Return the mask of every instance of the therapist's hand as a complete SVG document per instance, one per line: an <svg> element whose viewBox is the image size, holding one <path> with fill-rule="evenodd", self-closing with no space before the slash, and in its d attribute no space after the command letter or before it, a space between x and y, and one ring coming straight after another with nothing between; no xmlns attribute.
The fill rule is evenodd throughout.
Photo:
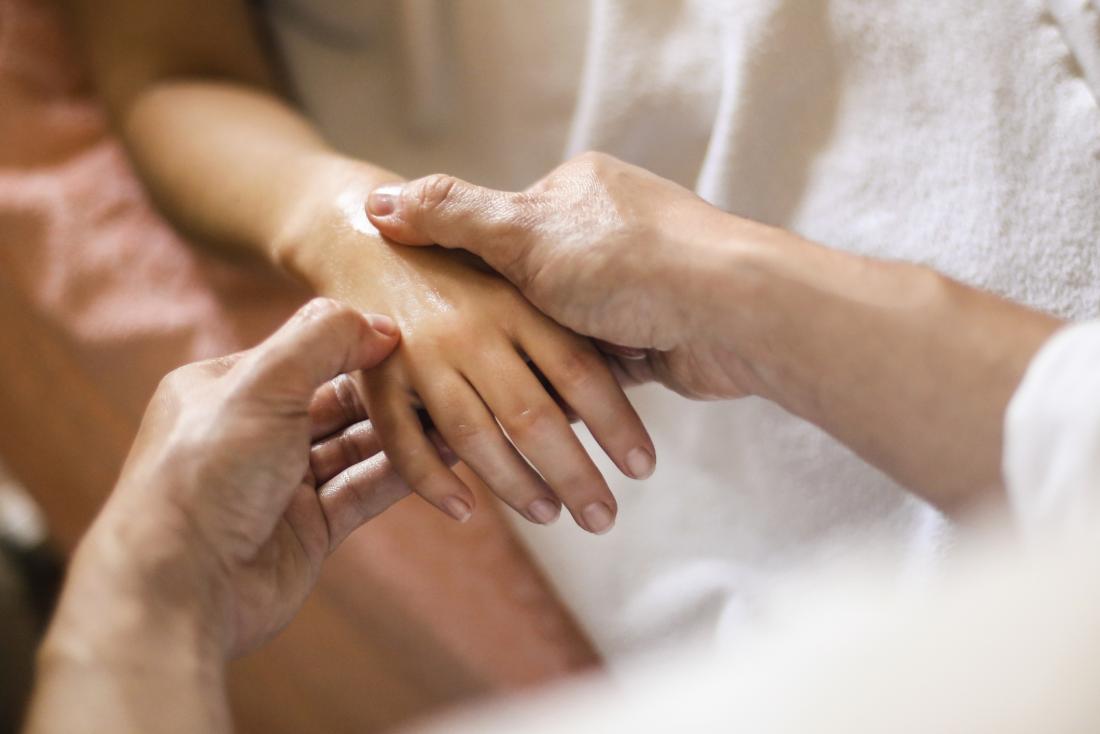
<svg viewBox="0 0 1100 734"><path fill-rule="evenodd" d="M386 317L368 316L328 299L315 299L260 346L237 355L186 366L171 373L156 390L114 493L78 550L47 649L64 654L91 647L101 659L127 653L115 643L121 638L147 660L159 652L140 646L142 638L156 637L165 654L182 654L173 647L181 637L189 641L184 647L218 661L254 648L280 630L298 610L316 580L323 559L354 529L410 492L390 468L369 425L351 373L375 366L393 350L400 337Z"/></svg>
<svg viewBox="0 0 1100 734"><path fill-rule="evenodd" d="M471 251L516 284L534 305L568 328L612 345L607 351L624 356L623 365L634 378L659 380L677 391L695 397L737 397L752 389L735 356L718 347L715 303L723 297L723 283L715 277L717 261L735 251L739 240L761 241L782 236L778 231L722 213L686 189L645 170L603 154L587 153L567 162L523 193L495 191L439 174L407 183L375 188L368 200L368 215L382 234L397 242L412 245L434 244Z"/></svg>

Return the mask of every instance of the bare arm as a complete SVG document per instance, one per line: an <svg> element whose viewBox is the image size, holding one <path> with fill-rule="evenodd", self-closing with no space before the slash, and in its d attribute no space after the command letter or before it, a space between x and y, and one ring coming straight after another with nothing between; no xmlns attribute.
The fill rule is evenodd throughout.
<svg viewBox="0 0 1100 734"><path fill-rule="evenodd" d="M707 278L721 298L697 306L725 327L724 335L715 336L716 352L737 356L733 372L747 367L746 388L823 428L866 460L945 511L958 512L1004 496L1001 474L1004 412L1034 354L1062 323L1052 317L966 286L924 267L866 258L830 250L778 231L773 242L753 243L742 252L714 253L712 276L726 279L723 286ZM736 219L724 214L714 222L716 237L739 238L744 230Z"/></svg>
<svg viewBox="0 0 1100 734"><path fill-rule="evenodd" d="M438 457L415 412L422 408L461 458L499 497L534 523L554 522L563 506L591 532L606 532L614 522L616 502L602 476L572 431L564 412L526 366L529 357L625 472L641 477L652 471L654 451L642 425L605 362L587 340L569 333L532 308L509 283L445 252L409 252L384 242L365 219L362 207L370 187L397 175L332 151L309 122L277 93L247 6L240 0L68 0L72 16L87 44L96 79L136 165L157 202L176 226L202 241L266 257L323 293L363 310L392 315L406 336L394 357L367 377L355 376L357 398L368 404L388 456L417 493L457 520L468 519L476 504L474 493Z"/></svg>
<svg viewBox="0 0 1100 734"><path fill-rule="evenodd" d="M160 207L179 228L205 242L241 248L275 259L290 217L313 200L314 182L329 181L328 171L348 170L347 180L393 180L394 174L335 155L308 121L279 95L250 11L241 0L196 3L173 0L67 0L71 17L85 41L95 80L138 170Z"/></svg>

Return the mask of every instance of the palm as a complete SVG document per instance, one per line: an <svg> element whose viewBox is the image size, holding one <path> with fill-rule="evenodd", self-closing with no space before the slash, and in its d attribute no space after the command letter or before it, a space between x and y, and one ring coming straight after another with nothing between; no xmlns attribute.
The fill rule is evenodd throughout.
<svg viewBox="0 0 1100 734"><path fill-rule="evenodd" d="M253 560L236 568L231 586L235 654L242 654L258 647L277 633L290 621L312 589L329 546L328 527L313 483L304 481L297 489L289 507L275 528L269 540L262 545Z"/></svg>

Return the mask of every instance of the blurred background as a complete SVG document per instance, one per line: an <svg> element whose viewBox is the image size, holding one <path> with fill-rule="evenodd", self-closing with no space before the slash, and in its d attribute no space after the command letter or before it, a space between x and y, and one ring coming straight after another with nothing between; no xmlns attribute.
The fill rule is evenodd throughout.
<svg viewBox="0 0 1100 734"><path fill-rule="evenodd" d="M0 460L0 731L13 731L32 679L32 651L45 623L64 563L115 480L145 403L161 376L179 364L239 349L259 341L308 296L303 289L258 262L229 262L187 245L153 211L91 89L81 58L55 4L47 0L0 0ZM233 665L230 688L238 729L245 732L377 731L445 706L528 685L595 664L595 652L499 517L490 511L459 527L421 503L404 503L348 542L327 566L320 585L297 620L270 647Z"/></svg>

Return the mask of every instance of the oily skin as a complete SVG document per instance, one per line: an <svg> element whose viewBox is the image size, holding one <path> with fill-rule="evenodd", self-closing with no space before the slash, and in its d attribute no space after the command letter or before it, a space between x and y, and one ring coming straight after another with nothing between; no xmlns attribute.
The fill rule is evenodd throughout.
<svg viewBox="0 0 1100 734"><path fill-rule="evenodd" d="M416 411L423 409L454 451L497 495L531 521L553 522L563 503L580 525L593 533L608 531L618 508L607 484L568 426L565 413L526 365L528 358L620 467L635 479L649 476L656 460L652 442L605 361L588 340L574 335L542 315L509 284L467 258L443 251L406 252L381 239L363 219L363 205L371 186L398 178L394 173L332 151L312 125L280 95L245 1L196 4L186 0L67 0L65 4L91 58L95 79L137 169L161 210L181 231L215 247L258 254L305 282L315 291L361 309L392 315L406 336L395 355L370 378L355 377L356 397L370 410L387 455L417 493L458 520L474 510L474 494L435 456Z"/></svg>
<svg viewBox="0 0 1100 734"><path fill-rule="evenodd" d="M295 236L295 247L310 254L309 271L321 274L325 293L368 312L386 311L402 329L402 344L382 366L355 380L359 395L379 432L384 450L398 471L420 495L461 521L469 517L475 498L453 472L441 463L421 426L418 409L424 409L447 444L503 500L534 523L553 522L563 503L581 527L603 533L612 526L617 507L607 484L573 432L558 397L588 428L626 474L642 477L651 472L653 450L644 429L606 361L589 340L570 333L532 307L509 282L462 257L440 251L396 248L368 232L339 207L334 207L328 225L311 218L303 233ZM545 376L555 395L541 385L531 366ZM640 464L630 464L633 451L645 452ZM354 257L362 261L355 269L344 264Z"/></svg>

